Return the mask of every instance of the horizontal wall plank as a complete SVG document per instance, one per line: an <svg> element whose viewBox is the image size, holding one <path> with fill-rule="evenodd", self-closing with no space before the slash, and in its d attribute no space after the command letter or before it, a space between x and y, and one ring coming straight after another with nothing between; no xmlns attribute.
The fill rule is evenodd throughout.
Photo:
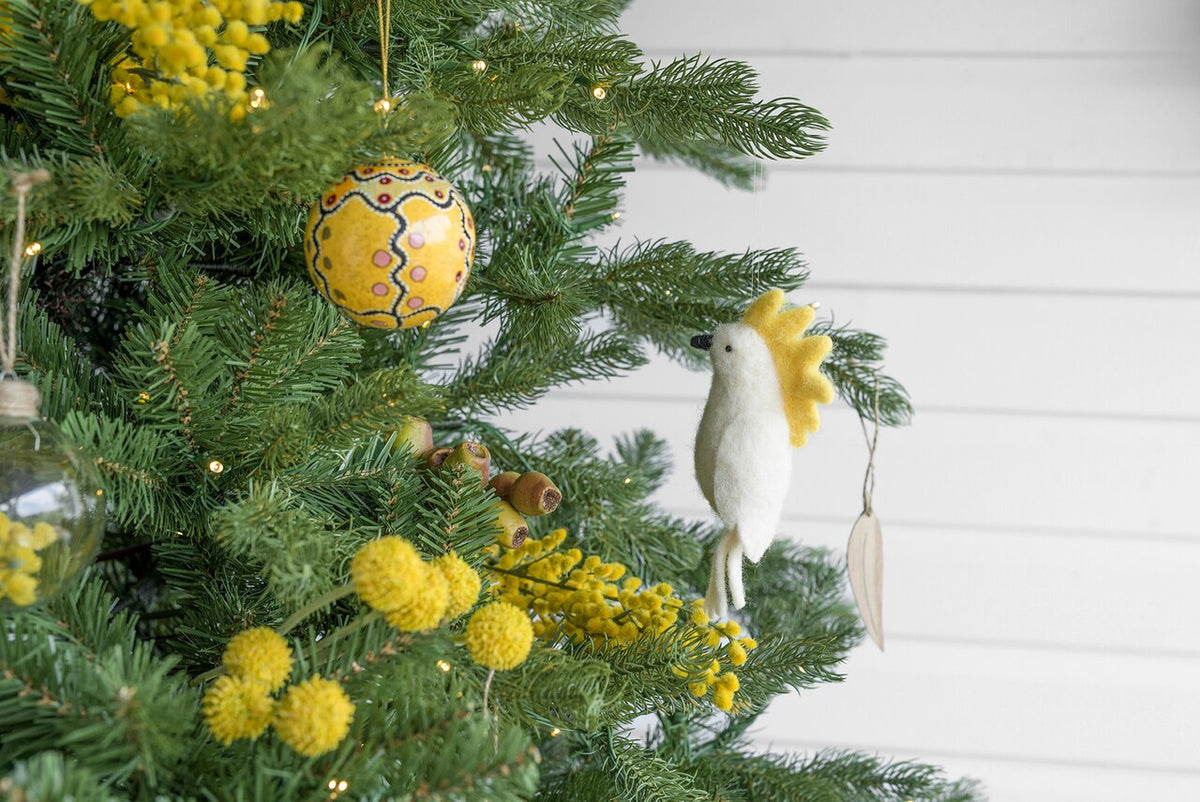
<svg viewBox="0 0 1200 802"><path fill-rule="evenodd" d="M823 167L864 167L949 170L1177 173L1200 170L1200 73L1191 64L1168 61L983 61L967 59L917 59L888 62L854 59L759 57L754 60L762 75L763 96L794 96L824 112L833 125L829 148L815 160Z"/></svg>
<svg viewBox="0 0 1200 802"><path fill-rule="evenodd" d="M1187 0L1103 0L1086 4L1021 0L999 4L975 0L911 0L902 4L857 0L839 3L836 14L825 4L809 1L744 0L733 7L722 0L644 0L633 3L622 19L622 29L643 47L670 51L699 49L717 51L760 52L773 50L862 53L946 52L990 54L1133 54L1179 50L1193 45L1200 32L1200 10Z"/></svg>
<svg viewBox="0 0 1200 802"><path fill-rule="evenodd" d="M909 760L942 767L946 778L973 778L980 781L987 798L995 802L1126 802L1148 800L1156 802L1188 802L1200 798L1200 776L1187 772L1134 770L1094 765L1083 766L1028 759L984 758L966 755L959 751L917 754L900 745L871 743L860 745L860 749L872 753L877 752L896 760ZM829 746L821 743L790 744L787 750L780 744L778 751L813 753ZM762 744L761 748L766 752L770 744Z"/></svg>
<svg viewBox="0 0 1200 802"><path fill-rule="evenodd" d="M1165 297L1000 297L840 288L822 290L819 281L790 296L797 303L820 300L822 317L884 336L889 344L884 358L887 372L902 381L918 407L1042 413L1058 416L1099 416L1200 421L1192 391L1200 380L1200 369L1185 357L1186 348L1200 340L1200 300L1182 301ZM649 367L627 377L588 389L599 394L679 398L703 402L710 379L708 373L689 370L658 356Z"/></svg>
<svg viewBox="0 0 1200 802"><path fill-rule="evenodd" d="M1105 658L1069 654L977 647L900 644L883 653L864 646L854 651L844 668L848 681L775 700L757 737L782 749L813 744L855 745L888 751L897 747L918 755L956 754L1040 764L1057 763L1071 767L1145 772L1194 782L1200 779L1200 696L1191 691L1200 661L1116 656ZM1128 799L1152 799L1138 795Z"/></svg>
<svg viewBox="0 0 1200 802"><path fill-rule="evenodd" d="M876 507L884 529L885 576L884 619L888 639L973 643L1088 652L1097 655L1142 653L1200 659L1200 584L1193 581L1200 558L1200 542L1156 542L1132 538L1046 537L1043 533L962 529L944 530L890 521L885 507ZM830 549L842 557L853 518L839 523L784 520L779 530L798 542ZM712 513L697 508L691 516L712 521Z"/></svg>
<svg viewBox="0 0 1200 802"><path fill-rule="evenodd" d="M890 60L765 55L752 59L760 75L760 97L795 97L821 111L832 123L827 150L807 160L777 163L775 171L845 170L878 172L1111 176L1155 176L1200 175L1200 71L1191 63L1172 60L979 60L966 57ZM530 135L539 154L553 153L549 141L562 130L541 125Z"/></svg>
<svg viewBox="0 0 1200 802"><path fill-rule="evenodd" d="M1194 476L1188 467L1200 449L1200 426L1178 426L1136 421L928 413L920 415L910 427L883 432L877 457L878 484L875 497L878 510L897 519L952 526L1096 532L1100 537L1123 531L1131 537L1162 535L1169 539L1200 540L1194 517ZM700 413L700 403L575 395L558 402L549 397L534 410L508 414L501 423L520 431L552 430L579 426L603 439L639 428L650 428L670 444L678 467L659 493L663 505L690 510L704 506L690 469L693 437ZM866 455L856 416L840 407L825 412L821 432L794 453L793 483L784 512L791 516L817 516L852 521L861 508L861 484Z"/></svg>
<svg viewBox="0 0 1200 802"><path fill-rule="evenodd" d="M748 248L797 247L809 262L814 282L980 291L1063 292L1200 296L1200 239L1193 221L1200 219L1200 179L1161 179L827 173L768 169L764 190L752 193L726 189L705 176L681 169L654 169L657 163L644 161L628 181L619 236L627 242L633 238L689 240L701 249L740 252Z"/></svg>

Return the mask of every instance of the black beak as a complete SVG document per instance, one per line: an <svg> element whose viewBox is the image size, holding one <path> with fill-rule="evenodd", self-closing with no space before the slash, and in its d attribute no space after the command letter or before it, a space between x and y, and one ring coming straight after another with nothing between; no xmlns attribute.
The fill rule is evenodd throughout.
<svg viewBox="0 0 1200 802"><path fill-rule="evenodd" d="M713 338L713 334L702 334L691 337L690 343L692 347L703 350L709 350L712 344Z"/></svg>

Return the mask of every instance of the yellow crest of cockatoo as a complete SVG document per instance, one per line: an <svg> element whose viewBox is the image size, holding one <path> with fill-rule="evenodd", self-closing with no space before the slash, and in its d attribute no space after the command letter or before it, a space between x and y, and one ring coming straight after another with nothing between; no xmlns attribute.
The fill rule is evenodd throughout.
<svg viewBox="0 0 1200 802"><path fill-rule="evenodd" d="M695 441L695 471L702 493L728 529L717 546L705 607L711 617L727 616L730 599L736 608L743 606L742 557L757 563L774 538L791 478L791 448L804 445L808 435L819 427L818 405L834 400L833 386L818 368L833 346L831 339L823 335L804 336L816 313L810 305L783 310L785 293L776 289L761 296L749 307L740 322L724 324L713 333L692 338L692 346L708 350L713 367L713 379Z"/></svg>

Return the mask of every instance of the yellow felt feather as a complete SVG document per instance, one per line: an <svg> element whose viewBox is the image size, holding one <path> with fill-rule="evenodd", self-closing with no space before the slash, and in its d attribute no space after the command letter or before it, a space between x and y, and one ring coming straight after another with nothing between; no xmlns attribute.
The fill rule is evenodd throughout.
<svg viewBox="0 0 1200 802"><path fill-rule="evenodd" d="M803 306L781 311L785 300L784 292L772 290L762 294L747 310L741 322L756 330L767 345L773 359L785 403L785 411L789 424L791 444L795 447L804 446L808 433L818 430L820 421L817 405L830 403L834 397L833 385L819 370L820 364L832 349L832 340L826 335L803 336L815 316L813 307Z"/></svg>

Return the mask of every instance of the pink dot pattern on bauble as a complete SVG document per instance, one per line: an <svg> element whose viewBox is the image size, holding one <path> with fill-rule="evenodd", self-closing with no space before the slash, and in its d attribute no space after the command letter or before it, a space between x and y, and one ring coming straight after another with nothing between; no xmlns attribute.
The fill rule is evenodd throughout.
<svg viewBox="0 0 1200 802"><path fill-rule="evenodd" d="M377 283L372 286L372 291L375 295L380 296L386 295L388 291L387 285L381 283Z"/></svg>
<svg viewBox="0 0 1200 802"><path fill-rule="evenodd" d="M425 181L428 182L433 182L434 180L435 179L431 176L427 175L425 177Z"/></svg>
<svg viewBox="0 0 1200 802"><path fill-rule="evenodd" d="M408 238L409 245L416 250L420 248L425 244L425 240L422 234L418 232L411 232Z"/></svg>
<svg viewBox="0 0 1200 802"><path fill-rule="evenodd" d="M421 266L416 266L411 271L410 275L412 280L417 281L423 281L427 274L425 268Z"/></svg>
<svg viewBox="0 0 1200 802"><path fill-rule="evenodd" d="M419 297L413 297L408 300L407 304L411 308L416 309L420 307L424 304L424 300Z"/></svg>
<svg viewBox="0 0 1200 802"><path fill-rule="evenodd" d="M391 199L390 195L385 193L378 196L377 201L384 204L389 203Z"/></svg>
<svg viewBox="0 0 1200 802"><path fill-rule="evenodd" d="M371 325L382 328L387 326L388 324L382 321L376 320L371 320Z"/></svg>
<svg viewBox="0 0 1200 802"><path fill-rule="evenodd" d="M382 268L388 266L391 262L391 256L387 251L380 249L373 254L373 263L377 266Z"/></svg>
<svg viewBox="0 0 1200 802"><path fill-rule="evenodd" d="M458 242L458 246L460 250L460 251L464 251L466 249L466 245L465 240L461 239Z"/></svg>
<svg viewBox="0 0 1200 802"><path fill-rule="evenodd" d="M380 178L380 184L385 185L391 184L392 178L385 176Z"/></svg>
<svg viewBox="0 0 1200 802"><path fill-rule="evenodd" d="M458 271L456 275L455 280L457 282L461 282L463 278L463 273L462 271Z"/></svg>
<svg viewBox="0 0 1200 802"><path fill-rule="evenodd" d="M435 196L439 199L441 199L445 197L445 193L439 190L435 192Z"/></svg>

